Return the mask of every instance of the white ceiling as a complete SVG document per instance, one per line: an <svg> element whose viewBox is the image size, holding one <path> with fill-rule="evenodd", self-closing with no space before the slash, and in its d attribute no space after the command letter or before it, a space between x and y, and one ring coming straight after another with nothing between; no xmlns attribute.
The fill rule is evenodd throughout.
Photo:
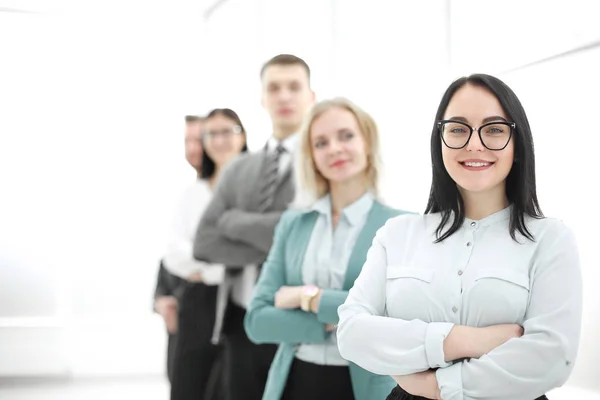
<svg viewBox="0 0 600 400"><path fill-rule="evenodd" d="M117 13L138 8L149 6L148 2L137 0L0 0L0 13L21 13L52 14L66 12L75 12L90 9L94 10L101 9L106 12ZM163 0L164 7L178 9L191 7L193 9L199 10L203 13L213 8L217 7L226 0ZM156 7L156 2L152 2L152 8Z"/></svg>

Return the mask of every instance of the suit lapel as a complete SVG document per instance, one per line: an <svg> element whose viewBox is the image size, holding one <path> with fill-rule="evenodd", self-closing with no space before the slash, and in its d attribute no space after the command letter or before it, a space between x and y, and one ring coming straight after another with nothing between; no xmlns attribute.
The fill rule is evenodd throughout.
<svg viewBox="0 0 600 400"><path fill-rule="evenodd" d="M354 284L354 282L360 273L365 262L367 253L372 244L372 241L377 231L386 221L388 217L383 206L375 200L372 206L364 226L357 239L349 260L344 281L343 290L349 290Z"/></svg>
<svg viewBox="0 0 600 400"><path fill-rule="evenodd" d="M267 151L262 151L259 153L255 154L254 161L253 163L249 163L247 173L244 178L244 183L248 183L253 182L252 186L253 188L250 192L251 197L248 201L250 205L250 210L256 210L259 208L260 196L260 190L257 189L261 183L264 173L265 165L267 158Z"/></svg>

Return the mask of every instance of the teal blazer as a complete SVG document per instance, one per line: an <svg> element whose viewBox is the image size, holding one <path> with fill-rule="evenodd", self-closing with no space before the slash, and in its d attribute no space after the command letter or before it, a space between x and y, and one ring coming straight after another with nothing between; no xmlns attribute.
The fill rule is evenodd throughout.
<svg viewBox="0 0 600 400"><path fill-rule="evenodd" d="M339 320L337 308L345 302L349 290L360 273L377 230L389 219L406 212L390 208L375 201L369 213L366 223L358 237L350 257L342 290L323 290L317 314L305 312L299 309L291 310L278 309L274 307L274 295L281 286L303 286L302 267L306 250L318 216L317 212L305 212L297 210L285 211L275 230L274 242L264 266L245 316L244 324L247 335L254 343L275 343L280 345L271 366L262 400L279 400L285 388L288 376L298 345L302 343L323 343L331 333L325 331L325 324L338 324ZM391 377L376 375L350 363L349 367L353 389L356 400L376 400L385 399L396 385Z"/></svg>

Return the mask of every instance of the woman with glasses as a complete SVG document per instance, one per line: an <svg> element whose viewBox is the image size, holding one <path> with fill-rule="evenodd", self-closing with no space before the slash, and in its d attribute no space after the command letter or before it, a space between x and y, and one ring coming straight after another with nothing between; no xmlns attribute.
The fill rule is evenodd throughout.
<svg viewBox="0 0 600 400"><path fill-rule="evenodd" d="M297 158L297 208L285 213L278 224L272 248L263 269L245 318L245 329L250 339L258 343L274 343L280 345L271 367L263 400L348 399L368 400L384 398L396 384L389 376L377 376L343 359L337 347L335 329L338 319L337 308L341 305L364 263L367 251L377 230L390 218L404 213L383 205L377 197L379 166L379 139L375 123L367 113L344 98L321 102L314 106L300 135L300 153Z"/></svg>
<svg viewBox="0 0 600 400"><path fill-rule="evenodd" d="M239 154L247 151L246 134L238 115L232 109L215 109L208 114L205 120L202 141L203 152L200 179L184 193L173 222L167 252L164 261L166 268L172 273L186 280L187 284L180 303L178 340L173 368L173 377L171 385L171 400L195 399L217 399L222 393L218 363L218 347L211 343L212 332L215 320L217 289L224 276L224 266L206 263L194 259L192 250L198 224L212 197L212 191L223 168Z"/></svg>
<svg viewBox="0 0 600 400"><path fill-rule="evenodd" d="M542 216L536 193L533 141L525 111L514 92L497 78L486 75L474 75L456 80L446 91L439 106L431 138L433 177L429 200L424 215L410 215L394 218L378 231L361 273L339 311L338 344L343 357L374 373L392 376L398 384L387 399L422 399L469 400L473 399L522 400L545 399L544 393L563 384L571 374L576 357L580 335L582 294L578 251L573 233L562 221Z"/></svg>

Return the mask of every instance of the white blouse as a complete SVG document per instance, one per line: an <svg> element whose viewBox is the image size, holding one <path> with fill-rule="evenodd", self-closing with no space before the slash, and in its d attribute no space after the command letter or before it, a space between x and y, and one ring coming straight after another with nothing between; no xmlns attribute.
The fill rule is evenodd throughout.
<svg viewBox="0 0 600 400"><path fill-rule="evenodd" d="M385 375L404 375L437 368L436 374L443 400L493 399L504 400L531 400L564 383L571 373L578 349L581 321L582 286L577 246L572 231L559 220L524 218L535 239L535 243L517 233L518 244L508 234L511 206L479 221L466 219L462 227L441 243L434 243L436 229L441 218L441 214L403 215L392 219L377 233L362 271L344 304L339 308L338 345L343 357L374 373ZM454 325L478 327L509 323L520 324L524 329L524 336L512 339L480 358L444 362L443 342Z"/></svg>
<svg viewBox="0 0 600 400"><path fill-rule="evenodd" d="M204 180L197 180L184 191L175 212L170 228L166 254L164 258L164 262L166 269L175 275L185 279L196 273L201 273L203 282L208 285L215 285L223 282L225 267L220 264L212 264L194 259L193 254L193 245L198 225L205 210L212 199L213 193L208 183Z"/></svg>

